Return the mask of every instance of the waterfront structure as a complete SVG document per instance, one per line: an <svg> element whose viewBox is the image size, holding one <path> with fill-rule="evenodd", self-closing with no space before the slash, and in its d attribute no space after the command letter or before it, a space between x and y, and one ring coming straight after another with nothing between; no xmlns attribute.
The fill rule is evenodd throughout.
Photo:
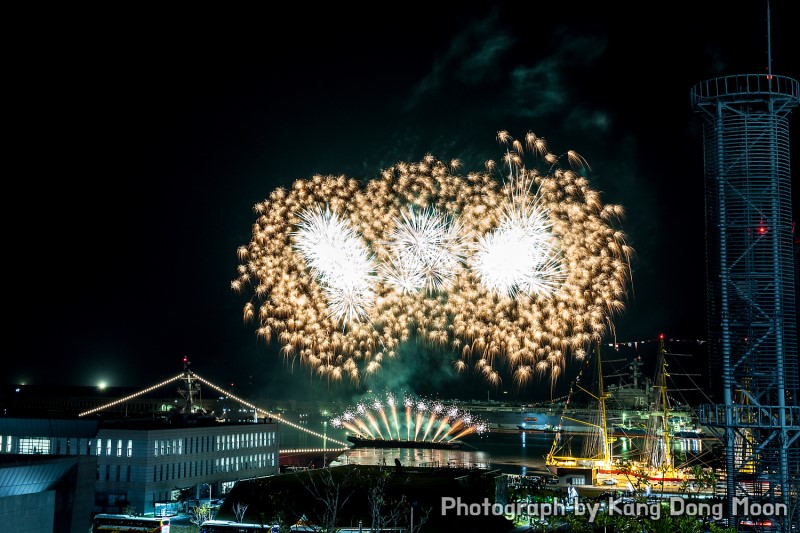
<svg viewBox="0 0 800 533"><path fill-rule="evenodd" d="M798 526L798 481L800 477L800 407L797 402L798 387L797 328L792 239L789 114L800 102L800 87L795 79L772 74L770 65L767 73L734 75L706 80L691 88L691 104L702 119L706 205L706 229L708 332L710 360L721 369L723 404L701 406L700 417L703 424L717 429L725 447L728 508L733 512L732 498L746 496L767 503L785 503L790 510L791 521ZM785 517L769 517L787 532L792 528Z"/></svg>
<svg viewBox="0 0 800 533"><path fill-rule="evenodd" d="M189 362L184 359L184 372L163 383L127 397L114 400L80 413L61 413L62 418L53 418L53 412L38 416L0 418L0 453L7 460L27 461L32 456L64 456L85 458L92 462L93 493L88 496L90 513L113 513L162 514L174 511L190 491L193 496L224 496L238 480L276 475L279 471L279 447L278 424L268 417L258 417L254 409L238 410L223 409L219 415L208 412L196 401L199 397L199 378L188 369ZM171 409L120 417L119 406L154 389L181 380L180 401L166 403ZM86 513L84 526L88 526L90 515Z"/></svg>

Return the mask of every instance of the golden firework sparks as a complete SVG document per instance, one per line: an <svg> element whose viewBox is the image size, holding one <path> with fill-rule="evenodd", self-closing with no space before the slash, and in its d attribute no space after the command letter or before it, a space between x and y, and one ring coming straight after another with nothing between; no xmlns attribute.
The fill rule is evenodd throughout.
<svg viewBox="0 0 800 533"><path fill-rule="evenodd" d="M397 348L404 342L415 337L438 351L449 345L453 357L441 363L462 370L474 366L489 383L498 384L503 370L519 385L547 375L554 383L569 360L583 358L589 346L614 326L611 318L625 308L632 250L616 223L625 215L622 206L604 205L584 174L590 167L584 158L571 149L559 157L548 151L545 139L529 132L522 143L501 130L496 137L505 149L500 166L488 160L485 172L455 173L462 166L455 160L445 163L428 154L420 162L399 162L365 184L344 176L321 176L295 181L289 189L276 188L265 201L256 204L251 243L236 249L240 264L231 289L250 296L243 313L246 321L256 321L256 334L268 342L276 337L287 360L298 359L325 379L359 381L380 371L384 357L398 359ZM523 145L546 167L524 166ZM573 168L564 170L558 165L563 158ZM501 169L506 173L498 179L494 174Z"/></svg>

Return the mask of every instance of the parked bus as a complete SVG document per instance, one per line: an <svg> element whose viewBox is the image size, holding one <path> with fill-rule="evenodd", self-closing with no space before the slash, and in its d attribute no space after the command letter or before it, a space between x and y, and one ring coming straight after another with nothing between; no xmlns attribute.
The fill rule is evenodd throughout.
<svg viewBox="0 0 800 533"><path fill-rule="evenodd" d="M273 531L273 527L267 524L263 526L256 524L240 523L231 521L215 520L207 520L200 525L199 532L202 533L252 533L258 531L268 533ZM278 527L274 525L274 531L278 531Z"/></svg>
<svg viewBox="0 0 800 533"><path fill-rule="evenodd" d="M169 533L170 529L170 519L165 517L145 517L115 514L98 514L93 518L92 533L125 533L132 532L161 533Z"/></svg>
<svg viewBox="0 0 800 533"><path fill-rule="evenodd" d="M257 532L272 533L278 533L281 529L276 525L271 526L266 523L263 527L257 524L239 523L231 521L213 520L206 520L199 528L199 533L253 533ZM362 527L348 528L337 528L336 531L343 533L365 533L371 530L367 525ZM320 528L304 525L295 524L289 528L293 532L306 532L319 531ZM407 528L385 528L379 531L386 533L405 533Z"/></svg>

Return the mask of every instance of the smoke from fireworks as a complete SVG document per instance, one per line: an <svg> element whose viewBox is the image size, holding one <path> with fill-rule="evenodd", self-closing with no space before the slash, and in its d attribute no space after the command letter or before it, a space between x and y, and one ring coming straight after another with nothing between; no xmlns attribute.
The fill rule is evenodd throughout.
<svg viewBox="0 0 800 533"><path fill-rule="evenodd" d="M589 187L586 161L572 150L560 157L549 152L544 139L530 133L524 138L534 165L525 167L523 143L500 131L498 138L505 147L500 181L491 175L499 166L487 161L487 171L457 175L458 161L446 164L429 155L417 163L400 162L364 185L352 178L317 175L294 183L289 190L278 188L254 208L257 215L250 244L240 247L238 277L231 283L235 291L252 291L243 313L246 320L257 320L257 334L268 342L276 336L286 357L312 367L320 377L359 381L380 370L385 358L396 358L398 345L414 337L433 347L450 349L457 370L478 369L490 383L498 383L502 372L509 371L520 385L537 376L556 380L569 358L579 357L612 326L612 316L624 308L631 252L621 231L613 226L624 215L621 206L601 204L599 193ZM570 168L559 166L565 158Z"/></svg>

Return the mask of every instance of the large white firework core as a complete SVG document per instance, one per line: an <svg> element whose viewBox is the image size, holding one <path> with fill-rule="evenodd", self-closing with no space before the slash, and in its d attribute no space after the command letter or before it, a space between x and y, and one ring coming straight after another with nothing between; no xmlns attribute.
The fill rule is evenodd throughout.
<svg viewBox="0 0 800 533"><path fill-rule="evenodd" d="M299 213L300 221L294 234L295 248L303 258L327 297L330 317L338 322L346 323L364 320L375 299L375 267L373 255L358 234L350 228L346 222L328 208L323 211L318 205Z"/></svg>
<svg viewBox="0 0 800 533"><path fill-rule="evenodd" d="M471 261L471 267L484 287L498 296L514 297L520 293L529 295L550 296L565 278L561 267L560 256L556 237L552 234L548 211L538 204L531 202L519 202L511 200L505 207L501 220L497 228L486 234L478 237L476 249Z"/></svg>

